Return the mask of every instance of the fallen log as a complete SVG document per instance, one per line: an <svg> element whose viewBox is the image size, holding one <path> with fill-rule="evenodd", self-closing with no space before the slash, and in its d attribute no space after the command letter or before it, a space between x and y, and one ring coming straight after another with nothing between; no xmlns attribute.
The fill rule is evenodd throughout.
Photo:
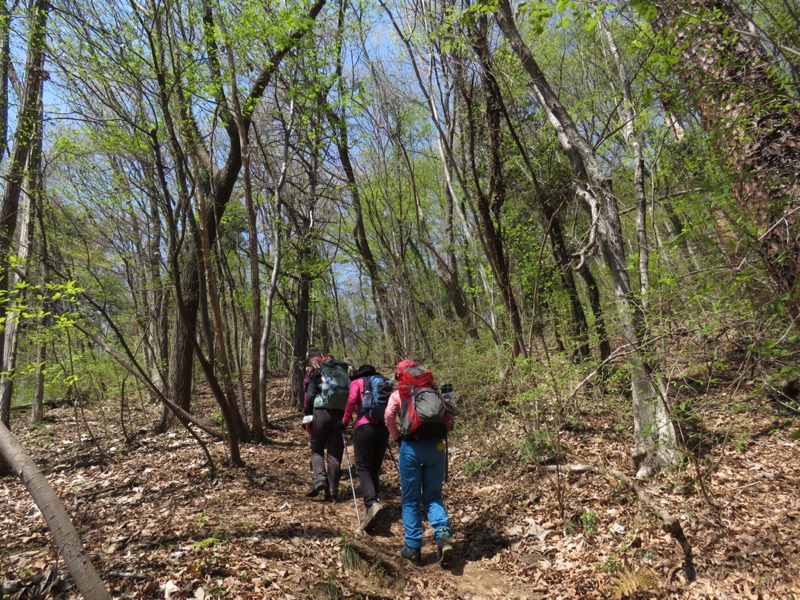
<svg viewBox="0 0 800 600"><path fill-rule="evenodd" d="M44 406L51 408L58 408L72 404L71 400L64 398L63 399L47 400L43 402ZM11 412L16 411L29 410L33 408L33 403L27 403L23 404L12 404L10 408Z"/></svg>

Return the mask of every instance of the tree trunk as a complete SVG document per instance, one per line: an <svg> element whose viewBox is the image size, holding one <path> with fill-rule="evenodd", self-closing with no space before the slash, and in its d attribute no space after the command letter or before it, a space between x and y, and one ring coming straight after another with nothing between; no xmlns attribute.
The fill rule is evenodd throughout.
<svg viewBox="0 0 800 600"><path fill-rule="evenodd" d="M19 215L19 221L22 225L19 232L16 256L19 263L18 270L12 274L13 288L23 280L28 269L30 252L34 231L32 213L32 202L42 202L42 186L41 159L43 124L42 86L40 84L37 102L37 114L34 125L33 140L29 150L27 180L27 193L23 194ZM20 318L23 318L19 310L12 309L7 316L5 332L6 344L0 370L0 406L10 406L13 398L14 383L20 327ZM14 296L14 304L25 303L24 290L18 290Z"/></svg>
<svg viewBox="0 0 800 600"><path fill-rule="evenodd" d="M483 244L509 318L513 335L512 356L527 356L520 314L512 286L502 232L502 209L506 199L506 189L502 171L501 142L501 125L503 118L501 94L495 79L489 50L488 33L488 17L482 16L471 29L472 38L471 42L481 68L481 83L485 105L485 133L489 143L488 153L489 165L479 164L475 157L477 141L473 125L472 100L465 95L470 125L470 157L476 189L477 207L476 213L483 240ZM479 187L480 171L488 167L489 173L485 191ZM462 93L467 93L462 85Z"/></svg>
<svg viewBox="0 0 800 600"><path fill-rule="evenodd" d="M168 373L169 395L173 402L184 410L189 411L191 404L191 395L193 380L193 367L194 347L191 338L192 334L181 316L181 308L176 308L175 313L173 335ZM196 322L199 308L199 285L196 258L191 258L186 261L181 270L180 279L173 285L182 287L183 308L187 321ZM156 427L156 431L164 432L174 424L172 414L168 407L164 406L160 421Z"/></svg>
<svg viewBox="0 0 800 600"><path fill-rule="evenodd" d="M594 328L599 341L599 348L601 361L604 361L611 356L611 348L606 328L599 287L588 265L584 263L579 270L579 274L584 281L587 287L587 292L594 319Z"/></svg>
<svg viewBox="0 0 800 600"><path fill-rule="evenodd" d="M68 569L79 591L86 600L110 600L111 596L108 592L94 567L85 552L78 534L65 508L47 479L4 424L0 423L0 454L24 484L45 519Z"/></svg>
<svg viewBox="0 0 800 600"><path fill-rule="evenodd" d="M19 290L14 296L13 304L7 315L5 325L5 334L6 342L4 352L0 362L0 406L6 406L10 407L13 396L15 371L16 367L21 316L20 311L13 305L25 303L24 290ZM16 256L20 259L23 276L27 265L31 240L30 237L33 231L31 217L30 205L33 193L29 190L23 197L19 213L20 221L23 225L20 231ZM12 276L12 288L16 286L22 279L19 273L15 272Z"/></svg>
<svg viewBox="0 0 800 600"><path fill-rule="evenodd" d="M261 299L258 243L257 216L252 192L249 133L244 123L237 83L236 66L232 50L229 45L226 50L229 71L232 107L239 138L245 203L247 215L248 245L251 301L250 346L250 409L252 421L252 440L260 444L265 439L261 415L261 407L259 401L259 393L260 387L259 378L261 374L259 367L261 323ZM242 403L241 412L246 415L247 408L243 386L242 364L239 364L237 368ZM223 18L216 20L222 30L223 34L228 35ZM233 300L231 292L232 313L235 320Z"/></svg>
<svg viewBox="0 0 800 600"><path fill-rule="evenodd" d="M169 295L162 277L161 271L162 257L161 253L162 231L161 215L159 214L155 191L150 197L150 216L152 232L147 242L146 268L149 274L150 290L149 294L152 313L149 320L149 328L153 358L153 368L150 377L159 389L164 390L167 383L167 375L169 368L169 324L168 305Z"/></svg>
<svg viewBox="0 0 800 600"><path fill-rule="evenodd" d="M298 408L302 408L304 400L303 380L305 375L306 360L305 355L308 348L308 338L310 314L310 304L311 276L306 272L302 272L299 277L297 293L297 306L294 331L293 352L291 359L291 405Z"/></svg>
<svg viewBox="0 0 800 600"><path fill-rule="evenodd" d="M623 125L622 129L625 143L630 152L634 167L634 187L636 199L636 221L639 258L640 297L643 311L647 311L650 284L649 271L649 250L647 228L647 201L645 187L645 168L641 142L636 130L636 120L637 116L631 86L626 67L619 50L613 33L602 13L594 4L599 16L599 24L608 41L608 50L617 69L618 75L620 81L622 100L619 111Z"/></svg>
<svg viewBox="0 0 800 600"><path fill-rule="evenodd" d="M8 262L16 233L20 196L25 174L25 168L30 159L30 154L36 143L37 136L41 130L40 96L44 73L45 38L48 3L44 0L36 0L31 7L31 26L28 43L28 53L25 70L25 87L15 132L14 146L7 171L0 210L0 296L4 297L0 303L0 322L4 322L6 318L11 267ZM0 422L10 426L10 401L0 403ZM5 356L6 334L5 329L0 329L0 357Z"/></svg>
<svg viewBox="0 0 800 600"><path fill-rule="evenodd" d="M46 358L46 347L44 342L39 342L37 350L37 364L34 377L34 388L32 401L31 424L38 424L43 421L44 393L45 382L44 379L44 365Z"/></svg>
<svg viewBox="0 0 800 600"><path fill-rule="evenodd" d="M11 23L12 23L10 11L6 1L3 1L0 7L0 166L6 158L8 147L8 131L9 125L8 121L9 105L9 79L11 67L11 56L10 41Z"/></svg>
<svg viewBox="0 0 800 600"><path fill-rule="evenodd" d="M751 215L758 228L757 247L778 295L787 295L789 313L796 318L800 315L800 294L797 289L800 272L800 224L797 213L800 196L800 117L795 88L786 83L783 74L758 40L746 34L749 24L732 1L724 0L675 0L670 2L653 2L654 12L653 28L667 37L666 43L679 51L680 59L676 67L698 107L704 128L712 134L712 138L734 175L733 191L744 215Z"/></svg>
<svg viewBox="0 0 800 600"><path fill-rule="evenodd" d="M273 265L265 304L263 325L259 345L259 404L264 424L269 422L267 411L266 394L268 372L267 368L268 364L269 342L272 327L274 299L278 284L278 278L283 252L283 237L281 233L282 223L282 204L281 191L286 180L291 125L284 132L283 158L280 173L273 192L274 197L273 234ZM292 115L289 122L293 121Z"/></svg>
<svg viewBox="0 0 800 600"><path fill-rule="evenodd" d="M273 256L273 265L266 297L262 330L259 345L259 404L264 424L269 422L266 394L268 373L269 341L271 335L273 315L274 298L278 283L278 276L282 255L282 237L280 232L281 226L280 199L276 203L276 213L274 221Z"/></svg>

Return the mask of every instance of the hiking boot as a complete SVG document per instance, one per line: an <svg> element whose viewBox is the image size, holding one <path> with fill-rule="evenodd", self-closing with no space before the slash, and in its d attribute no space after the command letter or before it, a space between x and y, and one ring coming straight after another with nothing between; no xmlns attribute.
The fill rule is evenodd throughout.
<svg viewBox="0 0 800 600"><path fill-rule="evenodd" d="M306 494L306 496L312 498L318 496L320 492L324 490L327 486L324 481L319 481L314 483L313 483L310 489Z"/></svg>
<svg viewBox="0 0 800 600"><path fill-rule="evenodd" d="M333 495L327 490L326 489L324 497L324 501L330 503L336 503L338 499L338 493L337 495Z"/></svg>
<svg viewBox="0 0 800 600"><path fill-rule="evenodd" d="M377 523L376 517L383 509L382 505L376 501L367 509L366 514L365 521L362 528L365 532L369 532L374 528Z"/></svg>
<svg viewBox="0 0 800 600"><path fill-rule="evenodd" d="M449 535L443 533L436 542L437 546L437 557L441 567L445 568L449 565L452 558L453 548L451 544Z"/></svg>
<svg viewBox="0 0 800 600"><path fill-rule="evenodd" d="M402 548L401 553L401 557L405 559L411 563L416 566L421 566L421 550L418 548L412 548L406 545Z"/></svg>

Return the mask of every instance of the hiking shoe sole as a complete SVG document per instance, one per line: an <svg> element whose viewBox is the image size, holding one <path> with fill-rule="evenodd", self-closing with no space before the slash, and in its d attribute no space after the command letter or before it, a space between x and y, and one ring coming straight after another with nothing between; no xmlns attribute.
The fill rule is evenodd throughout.
<svg viewBox="0 0 800 600"><path fill-rule="evenodd" d="M370 532L377 524L377 517L383 510L383 506L376 502L371 508L371 509L367 511L367 515L362 529L366 532Z"/></svg>
<svg viewBox="0 0 800 600"><path fill-rule="evenodd" d="M320 492L322 492L327 486L325 483L320 481L312 485L311 489L306 493L306 497L312 498L318 496Z"/></svg>
<svg viewBox="0 0 800 600"><path fill-rule="evenodd" d="M451 544L447 544L438 550L440 567L445 568L451 564L453 552L453 548Z"/></svg>

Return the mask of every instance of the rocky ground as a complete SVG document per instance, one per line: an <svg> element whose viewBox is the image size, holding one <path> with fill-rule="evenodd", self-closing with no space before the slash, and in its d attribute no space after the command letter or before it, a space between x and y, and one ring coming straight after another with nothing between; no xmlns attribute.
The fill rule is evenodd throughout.
<svg viewBox="0 0 800 600"><path fill-rule="evenodd" d="M41 428L28 429L25 415L15 414L11 429L43 469L67 507L103 580L115 598L469 598L793 598L800 592L800 444L796 417L743 397L738 404L720 392L703 392L704 412L693 416L703 425L695 436L706 444L701 456L634 489L629 458L630 429L606 406L578 407L571 425L545 444L517 421L488 420L486 424L462 423L450 440L450 475L444 491L453 526L455 563L445 571L436 562L432 540L424 549L422 568L406 564L399 558L402 536L397 475L392 458L386 460L383 518L371 536L359 531L349 480L343 481L340 502L333 504L305 497L309 484L307 439L296 411L286 408L286 390L278 387L271 399L272 444L241 446L246 469L227 467L224 444L207 440L218 471L212 479L199 445L182 430L159 436L148 433L159 408L142 404L127 411L125 427L133 443L124 443L118 407L67 407L51 410ZM0 569L4 598L77 597L41 515L18 479L0 479ZM691 545L697 578L688 582L681 547L663 528L664 515L676 518ZM213 413L212 399L198 395L195 410ZM558 455L571 470L542 466Z"/></svg>

